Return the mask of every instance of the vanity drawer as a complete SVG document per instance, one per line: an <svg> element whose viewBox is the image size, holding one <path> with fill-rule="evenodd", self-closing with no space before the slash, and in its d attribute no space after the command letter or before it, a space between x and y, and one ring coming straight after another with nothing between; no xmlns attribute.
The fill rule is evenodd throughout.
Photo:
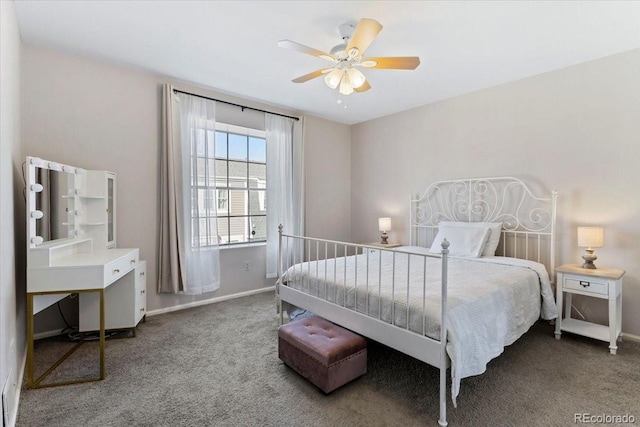
<svg viewBox="0 0 640 427"><path fill-rule="evenodd" d="M139 323L141 319L145 316L146 312L146 261L142 260L144 261L140 261L135 270L135 296L136 300L135 309L135 324Z"/></svg>
<svg viewBox="0 0 640 427"><path fill-rule="evenodd" d="M137 291L144 290L146 287L146 261L139 261L139 262L135 269L135 287Z"/></svg>
<svg viewBox="0 0 640 427"><path fill-rule="evenodd" d="M567 289L576 290L589 293L606 296L608 295L608 282L596 278L587 280L583 277L578 277L566 276L564 279L563 288Z"/></svg>
<svg viewBox="0 0 640 427"><path fill-rule="evenodd" d="M139 251L135 250L126 255L106 264L104 267L104 283L108 284L118 279L137 266L139 261Z"/></svg>

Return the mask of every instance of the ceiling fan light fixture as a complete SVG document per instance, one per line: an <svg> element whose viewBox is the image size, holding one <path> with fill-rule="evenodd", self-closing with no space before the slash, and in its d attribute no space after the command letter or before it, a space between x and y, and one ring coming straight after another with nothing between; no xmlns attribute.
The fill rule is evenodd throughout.
<svg viewBox="0 0 640 427"><path fill-rule="evenodd" d="M336 89L340 83L342 79L344 72L343 70L338 68L334 68L334 69L327 74L326 73L325 79L325 83L332 89Z"/></svg>
<svg viewBox="0 0 640 427"><path fill-rule="evenodd" d="M360 87L365 83L366 79L366 78L362 72L361 72L357 69L352 67L348 69L347 74L349 78L349 80L351 84L354 89Z"/></svg>

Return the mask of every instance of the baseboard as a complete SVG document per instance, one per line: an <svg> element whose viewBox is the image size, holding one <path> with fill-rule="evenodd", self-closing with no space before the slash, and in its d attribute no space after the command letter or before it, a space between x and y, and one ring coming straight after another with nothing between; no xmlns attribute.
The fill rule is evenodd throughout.
<svg viewBox="0 0 640 427"><path fill-rule="evenodd" d="M622 332L621 335L624 340L627 340L636 342L640 342L640 336Z"/></svg>
<svg viewBox="0 0 640 427"><path fill-rule="evenodd" d="M274 285L267 287L249 291L218 297L179 305L165 308L147 311L146 316L152 316L177 311L195 307L207 305L237 298L248 296L276 290Z"/></svg>
<svg viewBox="0 0 640 427"><path fill-rule="evenodd" d="M3 420L3 426L6 420L6 427L15 427L18 415L19 404L23 380L24 380L24 372L26 368L26 354L27 348L25 344L23 356L20 367L17 372L16 377L16 383L10 388L14 398L10 399L13 404L11 408L3 408L6 412L2 414ZM3 392L3 407L6 402L4 400L4 389ZM7 378L7 380L11 380L11 378Z"/></svg>

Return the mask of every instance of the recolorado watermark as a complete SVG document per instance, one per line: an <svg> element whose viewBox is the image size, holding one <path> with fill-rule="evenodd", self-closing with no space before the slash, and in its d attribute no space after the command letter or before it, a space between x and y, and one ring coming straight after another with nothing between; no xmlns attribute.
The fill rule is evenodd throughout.
<svg viewBox="0 0 640 427"><path fill-rule="evenodd" d="M574 413L574 423L591 424L632 424L636 422L636 417L632 414L604 414L578 413Z"/></svg>

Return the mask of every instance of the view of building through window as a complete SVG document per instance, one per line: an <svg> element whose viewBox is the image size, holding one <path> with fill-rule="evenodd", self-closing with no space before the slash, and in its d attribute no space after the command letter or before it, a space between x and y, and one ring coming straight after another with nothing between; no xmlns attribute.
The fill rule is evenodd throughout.
<svg viewBox="0 0 640 427"><path fill-rule="evenodd" d="M197 171L195 194L199 208L199 215L191 217L195 235L199 235L200 245L204 246L217 243L221 245L266 241L266 140L263 132L216 124L216 132L208 131L207 138L198 139L193 168Z"/></svg>

